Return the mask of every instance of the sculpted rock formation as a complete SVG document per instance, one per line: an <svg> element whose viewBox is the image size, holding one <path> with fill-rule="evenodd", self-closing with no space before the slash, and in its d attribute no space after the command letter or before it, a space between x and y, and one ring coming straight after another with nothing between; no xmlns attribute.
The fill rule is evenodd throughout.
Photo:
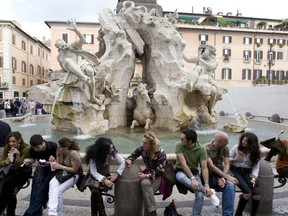
<svg viewBox="0 0 288 216"><path fill-rule="evenodd" d="M246 115L241 114L236 120L238 122L234 123L229 123L225 124L223 128L224 130L238 133L244 132L245 130L248 126L248 121L245 116Z"/></svg>
<svg viewBox="0 0 288 216"><path fill-rule="evenodd" d="M158 128L165 128L171 130L179 130L183 127L192 126L199 126L203 128L216 127L218 117L214 110L215 103L225 91L214 82L213 74L218 64L215 58L215 48L210 46L199 47L199 56L195 58L196 67L192 72L184 69L183 56L185 44L174 23L178 12L165 17L159 16L156 9L149 10L144 6L135 6L133 1L126 1L118 14L114 14L110 9L104 9L99 14L99 20L102 27L98 37L100 49L96 56L81 50L81 42L77 41L69 45L58 43L59 53L58 61L64 70L56 73L61 75L55 75L55 71L50 74L55 78L51 83L39 86L33 86L28 93L30 97L51 108L55 97L55 108L51 111L53 115L53 122L58 129L65 130L75 130L79 129L84 133L103 133L110 128L127 127L127 116L126 103L131 80L135 70L135 61L136 57L142 61L142 82L146 85L151 105L141 111L141 114L153 112L153 116L145 117L145 123L135 117L139 125L143 125L147 129L151 127ZM82 35L77 29L76 23L72 22L68 23L71 30L77 33L80 41ZM69 59L65 58L65 52L69 52L81 59L81 63L75 61L74 57ZM136 109L143 105L143 101L136 104ZM71 82L67 77L66 71L71 75ZM136 122L130 126L137 126ZM55 95L56 91L60 95Z"/></svg>

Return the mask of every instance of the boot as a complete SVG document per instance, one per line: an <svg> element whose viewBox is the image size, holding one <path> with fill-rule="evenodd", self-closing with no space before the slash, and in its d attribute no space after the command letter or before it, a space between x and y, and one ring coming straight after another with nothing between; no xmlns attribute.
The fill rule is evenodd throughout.
<svg viewBox="0 0 288 216"><path fill-rule="evenodd" d="M242 214L245 208L248 201L249 200L245 199L241 196L240 197L236 211L235 216L242 216Z"/></svg>
<svg viewBox="0 0 288 216"><path fill-rule="evenodd" d="M94 190L91 194L91 210L92 216L97 216L98 212L99 214L99 216L107 216L106 213L104 204L103 199L101 193L101 191L99 190Z"/></svg>
<svg viewBox="0 0 288 216"><path fill-rule="evenodd" d="M157 216L157 212L155 211L151 212L150 211L149 216Z"/></svg>
<svg viewBox="0 0 288 216"><path fill-rule="evenodd" d="M256 216L257 211L260 201L261 200L258 200L252 199L252 203L250 216Z"/></svg>
<svg viewBox="0 0 288 216"><path fill-rule="evenodd" d="M10 201L7 206L7 215L10 216L15 216L15 212L17 204L17 200L15 196L13 199L13 200Z"/></svg>

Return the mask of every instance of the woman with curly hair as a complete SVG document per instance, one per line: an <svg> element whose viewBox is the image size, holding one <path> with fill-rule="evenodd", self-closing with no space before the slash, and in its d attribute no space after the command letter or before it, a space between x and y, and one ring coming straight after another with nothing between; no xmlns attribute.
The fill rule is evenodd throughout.
<svg viewBox="0 0 288 216"><path fill-rule="evenodd" d="M125 168L125 161L123 157L119 154L114 145L112 141L108 138L101 137L95 141L95 143L87 148L85 159L85 164L89 165L89 169L88 173L92 175L97 183L98 187L90 188L91 192L91 198L90 196L91 204L91 216L97 216L99 212L99 216L106 216L106 213L101 192L111 190L114 184L114 183L118 176L122 174ZM119 166L116 172L111 174L110 171L110 164L113 157Z"/></svg>
<svg viewBox="0 0 288 216"><path fill-rule="evenodd" d="M1 169L0 176L1 174L0 181L0 214L1 216L7 206L7 215L11 216L15 215L15 211L17 202L16 196L18 192L25 183L30 176L32 172L32 167L27 165L27 169L24 167L23 162L25 158L29 156L30 145L25 143L20 132L15 131L8 134L6 138L6 144L2 155L0 159L0 171Z"/></svg>
<svg viewBox="0 0 288 216"><path fill-rule="evenodd" d="M144 216L157 216L156 209L156 204L154 196L154 193L160 189L161 182L165 167L168 162L167 160L165 151L159 146L160 142L156 135L152 132L148 132L143 135L142 143L126 160L126 166L130 167L133 161L137 159L140 155L141 156L146 167L140 174L139 172L139 177L141 180L141 185L144 201ZM170 195L162 194L166 197Z"/></svg>
<svg viewBox="0 0 288 216"><path fill-rule="evenodd" d="M243 212L248 201L252 198L252 202L251 215L252 216L256 215L260 200L260 193L259 188L256 182L259 172L260 150L257 135L248 132L241 135L239 142L239 144L235 146L231 149L230 154L231 170L234 175L234 177L238 179L239 183L238 187L240 188L243 193L240 197L235 215L236 216L240 216Z"/></svg>
<svg viewBox="0 0 288 216"><path fill-rule="evenodd" d="M51 165L51 169L55 170L56 174L51 180L49 184L49 190L48 213L49 216L55 215L62 216L63 214L63 199L62 194L66 191L74 185L75 185L79 177L79 173L82 169L81 164L81 157L79 153L79 148L78 143L67 138L63 138L58 141L57 148L56 159L52 156L50 156L49 161ZM57 172L61 172L65 176L71 176L64 181L60 181L57 177Z"/></svg>

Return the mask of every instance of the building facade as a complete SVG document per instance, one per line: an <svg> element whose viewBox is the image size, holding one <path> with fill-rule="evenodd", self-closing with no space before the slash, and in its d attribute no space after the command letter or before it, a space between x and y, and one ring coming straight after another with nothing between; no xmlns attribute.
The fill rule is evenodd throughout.
<svg viewBox="0 0 288 216"><path fill-rule="evenodd" d="M0 20L0 98L5 99L11 99L17 97L27 97L26 93L28 88L34 85L49 82L48 71L50 63L50 56L51 52L49 47L37 39L32 37L22 30L20 26L17 22L9 20L9 21Z"/></svg>
<svg viewBox="0 0 288 216"><path fill-rule="evenodd" d="M211 9L207 9L202 14L184 13L179 13L177 21L178 30L186 43L186 47L184 51L186 56L197 56L199 45L213 45L216 49L216 57L219 63L214 76L216 82L224 88L241 87L250 87L262 85L280 85L288 83L288 31L281 29L282 20L248 17L244 17L239 13L234 16L229 12L226 16L221 13L213 15ZM48 21L44 22L51 28L51 41L52 45L51 52L51 68L55 70L60 68L57 59L58 51L54 46L55 42L58 38L62 38L69 43L76 39L76 34L68 30L66 22L57 22ZM83 48L89 50L93 53L97 52L99 48L97 39L98 31L101 27L99 23L78 22L77 24L81 32L84 34L87 41ZM138 82L141 75L141 62L137 61L135 74L132 82ZM195 64L185 63L185 67L189 70L194 70ZM174 12L164 12L164 15L170 13Z"/></svg>

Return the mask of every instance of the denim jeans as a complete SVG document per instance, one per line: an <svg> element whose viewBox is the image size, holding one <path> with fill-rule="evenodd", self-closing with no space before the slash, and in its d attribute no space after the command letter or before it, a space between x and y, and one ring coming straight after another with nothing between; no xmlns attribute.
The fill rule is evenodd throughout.
<svg viewBox="0 0 288 216"><path fill-rule="evenodd" d="M75 185L79 177L79 176L77 173L75 176L70 178L64 182L63 183L59 183L59 181L55 178L57 177L52 178L52 179L49 184L49 192L48 211L48 215L52 215L63 216L63 196L62 198L63 193L73 186L74 185Z"/></svg>
<svg viewBox="0 0 288 216"><path fill-rule="evenodd" d="M54 172L45 172L39 167L37 167L34 173L34 177L33 177L31 193L30 197L30 201L28 209L26 211L23 216L37 216L42 215L42 207L46 204L48 200L49 184L50 180L54 177Z"/></svg>
<svg viewBox="0 0 288 216"><path fill-rule="evenodd" d="M192 215L195 216L201 216L202 209L204 201L204 192L205 194L204 188L201 182L200 176L198 175L194 175L196 179L199 183L200 184L197 191L193 192L195 193L195 199L194 204L192 210ZM188 188L192 189L192 184L191 180L184 172L180 171L179 170L176 174L176 177L177 181L183 184Z"/></svg>
<svg viewBox="0 0 288 216"><path fill-rule="evenodd" d="M225 187L221 188L222 187L213 188L217 191L223 192L222 193L222 216L233 216L234 214L234 209L235 191L236 189L234 184L231 181L227 180L226 179L226 183Z"/></svg>

